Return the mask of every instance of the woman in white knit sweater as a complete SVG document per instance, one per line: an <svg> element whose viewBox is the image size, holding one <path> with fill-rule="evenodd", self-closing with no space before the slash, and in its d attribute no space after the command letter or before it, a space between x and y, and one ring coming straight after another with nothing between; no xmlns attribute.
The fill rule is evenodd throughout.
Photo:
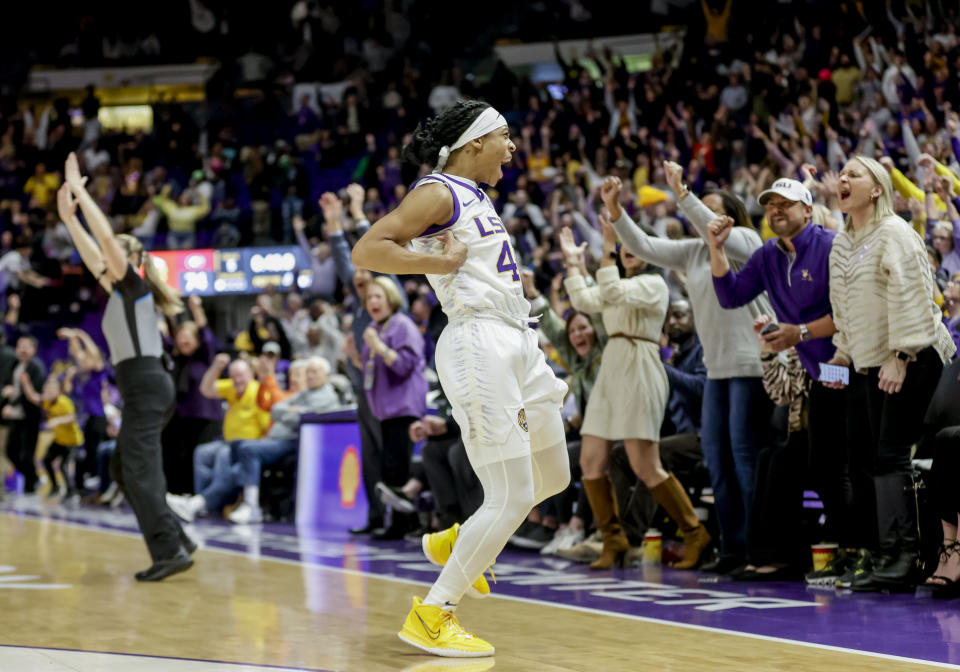
<svg viewBox="0 0 960 672"><path fill-rule="evenodd" d="M838 198L848 221L835 239L830 256L830 298L838 331L833 338L838 351L831 363L850 367L849 423L852 459L861 460L874 479L880 544L873 555L871 571L857 574L852 589L866 591L908 587L919 578L916 572L919 545L910 458L912 445L920 438L925 412L938 382L944 364L956 350L933 299L933 284L924 243L908 223L893 212L891 181L884 167L873 159L857 156L847 162L839 176Z"/></svg>

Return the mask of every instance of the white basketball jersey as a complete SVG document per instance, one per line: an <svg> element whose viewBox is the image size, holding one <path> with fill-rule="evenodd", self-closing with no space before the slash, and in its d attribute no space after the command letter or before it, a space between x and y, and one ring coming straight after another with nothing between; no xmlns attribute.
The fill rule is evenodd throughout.
<svg viewBox="0 0 960 672"><path fill-rule="evenodd" d="M463 177L434 173L423 178L413 185L413 189L427 182L439 182L448 187L453 198L454 210L451 220L445 224L432 226L410 243L415 252L426 254L440 254L445 244L436 237L442 233L451 233L467 247L467 258L463 265L451 274L426 276L448 318L466 317L486 313L523 322L530 313L530 305L523 295L516 255L505 227L488 196L473 182Z"/></svg>

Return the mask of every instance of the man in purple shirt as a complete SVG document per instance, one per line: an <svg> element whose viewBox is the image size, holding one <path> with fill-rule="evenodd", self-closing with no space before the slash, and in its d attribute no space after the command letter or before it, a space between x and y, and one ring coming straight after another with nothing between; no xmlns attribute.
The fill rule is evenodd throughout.
<svg viewBox="0 0 960 672"><path fill-rule="evenodd" d="M836 331L829 299L829 258L835 233L811 222L813 199L808 189L796 180L784 178L778 180L758 198L771 228L778 237L767 241L737 273L732 270L722 247L734 222L730 217L714 219L708 230L714 286L720 304L727 310L743 306L766 290L776 315L777 323L764 337L766 349L778 352L794 346L805 369L814 381L819 381L819 364L830 362L836 352L831 337ZM818 489L841 549L872 548L872 540L863 536L870 530L872 491L864 492L857 473L852 479L846 437L846 389L830 389L815 382L810 391L808 431L811 468L818 481ZM853 578L854 553L840 552L835 562L807 576L808 582L831 585L839 579Z"/></svg>
<svg viewBox="0 0 960 672"><path fill-rule="evenodd" d="M829 297L829 257L835 233L811 222L812 198L809 191L798 181L784 178L762 193L758 200L765 210L769 225L779 238L769 240L755 252L739 272L732 272L722 247L730 228L719 231L717 236L709 236L715 289L719 302L724 308L731 309L745 305L766 290L779 322L777 331L767 336L768 348L777 352L795 346L800 359L810 376L815 380L819 380L819 364L828 362L836 352L830 337L835 331Z"/></svg>

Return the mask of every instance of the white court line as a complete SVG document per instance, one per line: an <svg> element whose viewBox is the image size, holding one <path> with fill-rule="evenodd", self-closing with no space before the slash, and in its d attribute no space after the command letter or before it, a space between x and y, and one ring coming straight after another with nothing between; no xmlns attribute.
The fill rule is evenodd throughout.
<svg viewBox="0 0 960 672"><path fill-rule="evenodd" d="M293 668L229 662L109 652L85 651L47 647L31 647L11 645L0 645L0 662L12 666L4 669L29 670L44 670L48 672L76 672L80 670L95 670L99 672L169 672L178 670L182 672L322 672L317 668Z"/></svg>
<svg viewBox="0 0 960 672"><path fill-rule="evenodd" d="M869 651L770 636L648 617L517 596L491 593L488 597L605 616L726 635L738 636L757 640L870 657L884 660L909 663L944 669L960 670L960 665L931 661ZM312 562L306 562L264 555L252 556L245 552L204 545L201 550L213 551L250 559L265 560L293 566L314 568L333 572L419 586L432 586L432 582L420 581L358 570L335 567ZM139 533L113 529L104 529L86 524L51 518L42 519L69 527L130 537L141 538ZM7 515L22 515L25 513L6 511ZM27 514L27 518L41 520L38 516Z"/></svg>

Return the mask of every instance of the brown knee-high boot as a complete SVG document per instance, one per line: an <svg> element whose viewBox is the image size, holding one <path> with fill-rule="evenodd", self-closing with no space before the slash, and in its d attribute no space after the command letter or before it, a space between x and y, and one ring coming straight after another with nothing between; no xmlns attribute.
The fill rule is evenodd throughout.
<svg viewBox="0 0 960 672"><path fill-rule="evenodd" d="M630 548L628 540L621 526L617 502L611 483L605 476L597 479L582 479L582 483L598 526L601 532L603 545L600 557L590 565L590 569L597 570L611 569L615 565L622 566L626 551Z"/></svg>
<svg viewBox="0 0 960 672"><path fill-rule="evenodd" d="M705 527L699 521L687 493L674 475L670 473L667 479L660 484L650 489L651 493L669 515L677 524L683 534L684 542L684 559L672 566L677 569L692 569L698 564L702 553L711 541L711 537Z"/></svg>

